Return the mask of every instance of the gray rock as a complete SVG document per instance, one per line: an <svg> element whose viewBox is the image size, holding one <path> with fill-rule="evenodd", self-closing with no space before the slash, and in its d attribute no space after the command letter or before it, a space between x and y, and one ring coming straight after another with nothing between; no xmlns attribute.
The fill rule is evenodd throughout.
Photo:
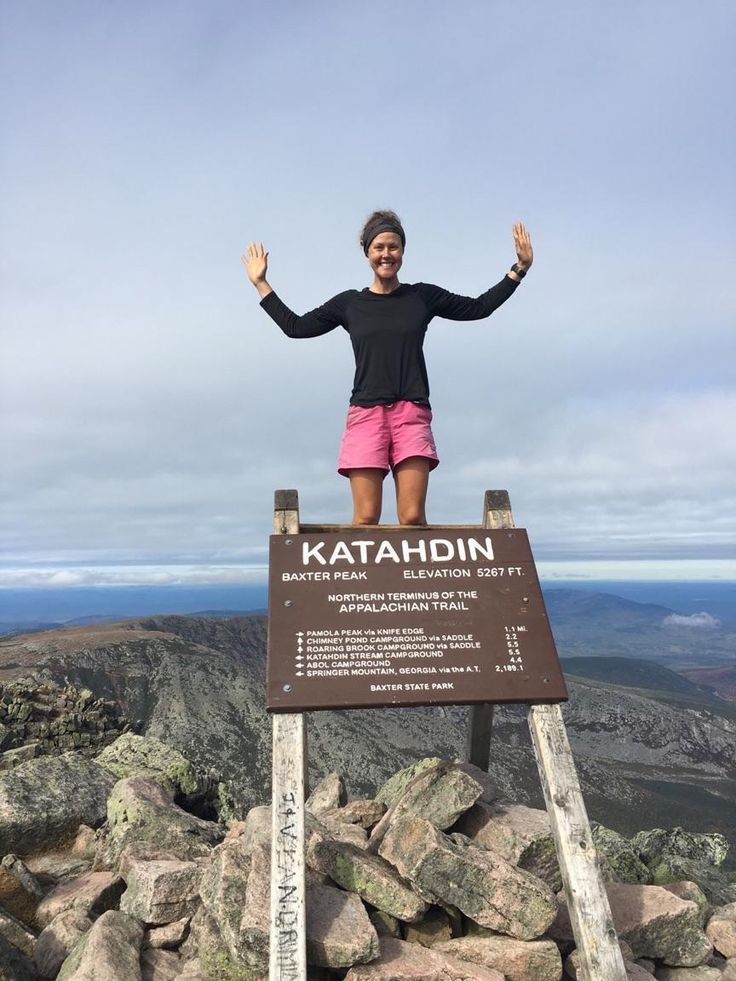
<svg viewBox="0 0 736 981"><path fill-rule="evenodd" d="M325 811L341 807L346 803L347 797L343 779L338 773L332 772L323 778L312 791L305 804L305 809L316 816L318 816Z"/></svg>
<svg viewBox="0 0 736 981"><path fill-rule="evenodd" d="M77 943L71 953L64 962L57 981L142 981L139 960L143 929L136 921L119 911L111 910L102 914L89 930Z"/></svg>
<svg viewBox="0 0 736 981"><path fill-rule="evenodd" d="M79 940L91 928L92 920L84 911L72 908L59 913L41 933L35 945L35 961L39 974L44 978L55 978L63 963Z"/></svg>
<svg viewBox="0 0 736 981"><path fill-rule="evenodd" d="M179 947L187 937L191 920L191 916L185 916L178 920L171 922L159 927L154 927L147 931L144 940L144 947L171 949Z"/></svg>
<svg viewBox="0 0 736 981"><path fill-rule="evenodd" d="M53 889L38 906L37 919L39 926L46 927L61 913L69 909L76 909L94 916L117 906L124 888L123 879L112 872L101 871L88 873L78 878L63 882Z"/></svg>
<svg viewBox="0 0 736 981"><path fill-rule="evenodd" d="M546 811L517 804L496 802L492 804L478 802L459 819L453 830L466 836L475 844L499 855L511 864L528 871L542 880L556 893L563 886L548 815Z"/></svg>
<svg viewBox="0 0 736 981"><path fill-rule="evenodd" d="M0 932L0 981L38 981L38 975L32 961L18 948L6 939L4 935Z"/></svg>
<svg viewBox="0 0 736 981"><path fill-rule="evenodd" d="M651 884L652 880L651 872L647 865L640 859L637 851L632 842L616 832L597 823L592 823L592 835L594 843L600 854L604 857L616 880L629 883Z"/></svg>
<svg viewBox="0 0 736 981"><path fill-rule="evenodd" d="M664 886L676 882L686 880L696 882L712 905L723 905L736 900L736 882L733 881L732 874L724 872L713 865L675 855L662 854L657 862L650 865L653 883Z"/></svg>
<svg viewBox="0 0 736 981"><path fill-rule="evenodd" d="M658 981L724 981L724 974L716 967L703 966L687 968L685 967L671 967L661 966L656 971L655 976Z"/></svg>
<svg viewBox="0 0 736 981"><path fill-rule="evenodd" d="M369 849L376 852L390 825L404 814L411 814L424 819L440 830L445 830L454 824L482 795L483 787L472 778L449 763L441 763L434 767L428 767L414 777L371 833Z"/></svg>
<svg viewBox="0 0 736 981"><path fill-rule="evenodd" d="M307 959L310 964L331 968L342 968L371 961L379 955L379 943L377 934L358 896L327 885L313 883L309 886L306 910L307 934Z"/></svg>
<svg viewBox="0 0 736 981"><path fill-rule="evenodd" d="M148 777L157 781L173 792L194 797L207 791L210 783L182 753L153 736L142 736L129 732L120 736L97 756L96 762L115 776L118 780L133 776Z"/></svg>
<svg viewBox="0 0 736 981"><path fill-rule="evenodd" d="M367 830L379 822L387 809L385 804L375 800L367 799L351 801L343 807L335 808L322 813L319 818L323 821L328 821L355 824Z"/></svg>
<svg viewBox="0 0 736 981"><path fill-rule="evenodd" d="M126 882L127 888L120 901L120 909L146 924L159 925L171 923L193 913L199 900L198 892L202 871L201 867L193 862L171 861L134 862L128 872Z"/></svg>
<svg viewBox="0 0 736 981"><path fill-rule="evenodd" d="M480 925L520 939L532 939L542 935L554 919L557 906L553 893L541 880L511 865L499 856L474 845L461 835L446 836L424 819L405 814L392 824L380 848L380 855L388 861L427 898L433 896L445 903L456 907Z"/></svg>
<svg viewBox="0 0 736 981"><path fill-rule="evenodd" d="M716 867L720 866L726 858L730 846L722 834L702 834L687 832L680 828L672 829L656 829L640 832L631 839L632 846L648 866L657 865L664 856L679 856L699 863Z"/></svg>
<svg viewBox="0 0 736 981"><path fill-rule="evenodd" d="M503 973L494 969L474 964L417 944L412 944L392 938L380 938L381 956L373 963L352 967L345 977L345 981L504 981Z"/></svg>
<svg viewBox="0 0 736 981"><path fill-rule="evenodd" d="M373 906L407 922L419 919L429 907L401 879L393 867L381 857L367 853L349 844L332 841L316 831L310 838L306 857L308 865L316 871L324 873L345 889L356 893Z"/></svg>
<svg viewBox="0 0 736 981"><path fill-rule="evenodd" d="M726 958L736 958L736 902L725 906L716 908L708 921L705 931L707 936L717 951Z"/></svg>
<svg viewBox="0 0 736 981"><path fill-rule="evenodd" d="M25 924L0 907L0 936L19 950L27 957L33 958L36 939L35 934L31 932Z"/></svg>
<svg viewBox="0 0 736 981"><path fill-rule="evenodd" d="M422 759L391 776L383 785L375 795L375 799L383 803L389 808L397 802L413 779L425 770L435 768L444 762L441 758L434 757Z"/></svg>
<svg viewBox="0 0 736 981"><path fill-rule="evenodd" d="M182 966L178 955L172 951L154 948L149 948L142 952L140 962L142 981L176 981L181 975Z"/></svg>
<svg viewBox="0 0 736 981"><path fill-rule="evenodd" d="M101 824L105 817L107 798L115 782L109 773L92 761L73 753L57 757L46 756L31 760L0 776L0 854L16 851L28 852L48 848L69 835L82 823L94 826ZM44 801L43 810L38 807L39 799Z"/></svg>
<svg viewBox="0 0 736 981"><path fill-rule="evenodd" d="M559 950L554 942L548 939L523 941L500 935L453 939L439 944L435 949L441 952L450 954L462 960L482 965L502 972L506 981L559 981L562 974L562 964Z"/></svg>
<svg viewBox="0 0 736 981"><path fill-rule="evenodd" d="M695 882L685 880L672 883L664 884L663 888L684 900L694 902L699 908L701 915L701 925L704 925L711 909L708 899L700 888Z"/></svg>
<svg viewBox="0 0 736 981"><path fill-rule="evenodd" d="M122 779L114 785L107 804L109 835L104 858L105 864L115 865L125 848L133 842L142 841L173 852L181 859L190 860L210 854L213 846L222 839L224 832L220 826L193 816L175 805L171 793L154 780L140 777Z"/></svg>
<svg viewBox="0 0 736 981"><path fill-rule="evenodd" d="M402 939L401 921L382 910L369 908L368 913L369 918L375 929L378 936L383 937L387 936Z"/></svg>
<svg viewBox="0 0 736 981"><path fill-rule="evenodd" d="M452 923L449 913L444 909L437 907L431 907L417 923L405 925L403 932L403 939L410 943L417 943L427 947L434 947L445 941L452 939L453 934Z"/></svg>

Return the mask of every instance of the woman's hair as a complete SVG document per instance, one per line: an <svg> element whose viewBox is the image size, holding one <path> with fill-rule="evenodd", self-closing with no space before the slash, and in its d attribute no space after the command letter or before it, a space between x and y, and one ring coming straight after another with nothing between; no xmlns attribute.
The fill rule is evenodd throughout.
<svg viewBox="0 0 736 981"><path fill-rule="evenodd" d="M406 238L404 230L398 215L393 210L379 210L372 213L364 225L360 235L360 244L366 256L371 242L379 233L388 231L398 234L402 243L402 249L406 244Z"/></svg>

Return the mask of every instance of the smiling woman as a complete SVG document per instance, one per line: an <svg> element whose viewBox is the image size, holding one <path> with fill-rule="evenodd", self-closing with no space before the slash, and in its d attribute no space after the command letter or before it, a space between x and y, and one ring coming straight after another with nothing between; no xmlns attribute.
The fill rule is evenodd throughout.
<svg viewBox="0 0 736 981"><path fill-rule="evenodd" d="M373 275L373 283L362 290L347 290L301 317L284 305L266 279L269 254L262 244L252 243L242 258L249 277L261 296L261 306L289 338L313 338L342 326L350 335L355 357L355 374L346 425L339 453L338 472L350 479L354 525L378 524L381 515L383 481L389 470L394 476L399 524L426 525L425 508L429 474L439 463L431 428L432 415L423 345L427 327L434 316L459 322L486 318L512 295L534 260L531 242L523 223L513 227L517 261L500 282L476 298L461 296L427 283L403 284L398 279L407 239L399 217L392 211L375 211L361 230L360 242Z"/></svg>

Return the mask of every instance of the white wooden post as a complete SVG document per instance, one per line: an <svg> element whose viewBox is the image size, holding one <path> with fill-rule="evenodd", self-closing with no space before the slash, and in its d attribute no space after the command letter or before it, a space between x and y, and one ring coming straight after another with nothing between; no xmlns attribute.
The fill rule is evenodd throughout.
<svg viewBox="0 0 736 981"><path fill-rule="evenodd" d="M269 981L306 981L306 918L305 895L304 818L307 764L305 716L300 713L273 713L272 820ZM274 534L299 534L298 496L296 490L282 490L275 493Z"/></svg>

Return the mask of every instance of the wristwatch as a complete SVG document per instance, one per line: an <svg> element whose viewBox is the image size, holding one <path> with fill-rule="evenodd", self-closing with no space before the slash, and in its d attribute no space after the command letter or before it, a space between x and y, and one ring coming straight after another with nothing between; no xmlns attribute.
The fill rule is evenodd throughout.
<svg viewBox="0 0 736 981"><path fill-rule="evenodd" d="M517 262L511 267L511 271L515 273L520 279L524 278L528 270L522 268Z"/></svg>

